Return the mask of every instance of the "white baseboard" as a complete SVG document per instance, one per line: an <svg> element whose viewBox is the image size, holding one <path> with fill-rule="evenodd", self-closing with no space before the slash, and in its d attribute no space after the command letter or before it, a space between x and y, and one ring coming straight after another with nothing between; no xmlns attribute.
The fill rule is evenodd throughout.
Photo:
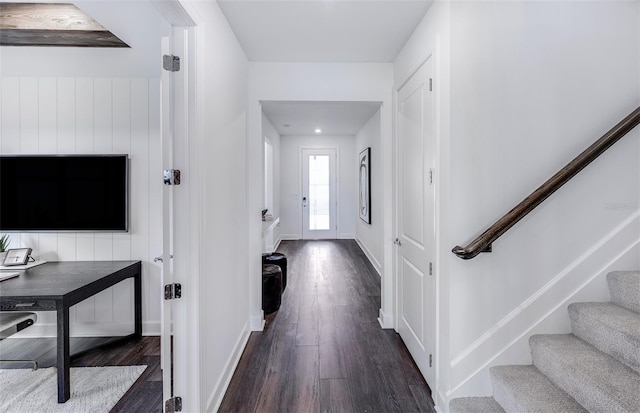
<svg viewBox="0 0 640 413"><path fill-rule="evenodd" d="M392 314L385 314L383 310L379 308L379 316L378 321L382 328L385 329L394 329L393 316Z"/></svg>
<svg viewBox="0 0 640 413"><path fill-rule="evenodd" d="M208 398L205 411L210 412L214 412L218 410L229 385L233 375L251 334L246 323L240 335L237 340L233 350L225 365L223 372L219 378L213 390Z"/></svg>
<svg viewBox="0 0 640 413"><path fill-rule="evenodd" d="M280 237L280 241L289 240L299 240L302 238L300 234L281 234Z"/></svg>
<svg viewBox="0 0 640 413"><path fill-rule="evenodd" d="M365 255L367 257L378 274L380 277L382 271L381 269L382 267L378 260L376 259L368 248L361 240L356 237L355 240L358 245Z"/></svg>
<svg viewBox="0 0 640 413"><path fill-rule="evenodd" d="M351 233L342 233L344 234L339 234L337 235L337 239L356 239L356 235Z"/></svg>
<svg viewBox="0 0 640 413"><path fill-rule="evenodd" d="M133 322L125 323L74 323L70 325L70 337L105 337L131 334L134 330L134 326ZM38 338L57 337L57 325L49 323L37 323L12 336L11 338ZM143 326L142 336L160 336L160 321L152 321L150 322L143 322Z"/></svg>
<svg viewBox="0 0 640 413"><path fill-rule="evenodd" d="M445 398L447 396L440 391L436 392L436 398L434 399L435 405L435 409L437 413L449 413L449 403L448 405L449 400ZM432 395L433 397L433 392Z"/></svg>
<svg viewBox="0 0 640 413"><path fill-rule="evenodd" d="M282 240L282 236L279 236L274 245L273 250L274 251L276 251L278 248Z"/></svg>
<svg viewBox="0 0 640 413"><path fill-rule="evenodd" d="M263 310L261 310L259 315L257 316L252 316L250 319L250 330L253 331L263 331L265 323Z"/></svg>

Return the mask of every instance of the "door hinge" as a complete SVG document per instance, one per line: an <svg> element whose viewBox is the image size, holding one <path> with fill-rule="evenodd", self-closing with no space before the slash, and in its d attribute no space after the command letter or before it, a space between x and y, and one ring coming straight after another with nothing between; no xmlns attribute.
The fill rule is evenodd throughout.
<svg viewBox="0 0 640 413"><path fill-rule="evenodd" d="M181 397L173 397L165 401L165 412L167 413L171 413L178 412L182 411L182 401Z"/></svg>
<svg viewBox="0 0 640 413"><path fill-rule="evenodd" d="M433 367L433 359L432 354L429 354L429 367Z"/></svg>
<svg viewBox="0 0 640 413"><path fill-rule="evenodd" d="M170 55L163 55L163 69L172 72L176 72L180 71L180 59L178 56Z"/></svg>
<svg viewBox="0 0 640 413"><path fill-rule="evenodd" d="M433 275L433 264L431 261L429 264L429 275Z"/></svg>
<svg viewBox="0 0 640 413"><path fill-rule="evenodd" d="M431 78L429 78L429 91L433 91L433 79Z"/></svg>
<svg viewBox="0 0 640 413"><path fill-rule="evenodd" d="M430 185L433 184L434 174L434 170L435 169L431 168L429 170L429 183Z"/></svg>
<svg viewBox="0 0 640 413"><path fill-rule="evenodd" d="M176 170L172 169L168 169L163 171L163 180L165 185L180 185L181 181L181 171L176 169Z"/></svg>
<svg viewBox="0 0 640 413"><path fill-rule="evenodd" d="M171 283L173 284L168 284L164 286L164 296L165 300L177 299L181 298L181 284L177 283Z"/></svg>

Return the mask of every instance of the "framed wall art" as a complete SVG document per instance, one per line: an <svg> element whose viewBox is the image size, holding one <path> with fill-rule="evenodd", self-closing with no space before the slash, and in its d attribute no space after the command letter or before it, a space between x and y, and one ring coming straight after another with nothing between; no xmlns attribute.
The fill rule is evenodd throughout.
<svg viewBox="0 0 640 413"><path fill-rule="evenodd" d="M370 158L371 147L368 147L359 153L359 213L360 219L369 224L371 224L371 181Z"/></svg>

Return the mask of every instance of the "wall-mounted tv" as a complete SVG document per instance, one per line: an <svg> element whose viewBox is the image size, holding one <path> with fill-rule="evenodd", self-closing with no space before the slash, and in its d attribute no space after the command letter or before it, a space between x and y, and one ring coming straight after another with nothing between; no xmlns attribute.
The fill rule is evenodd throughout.
<svg viewBox="0 0 640 413"><path fill-rule="evenodd" d="M128 231L129 198L129 162L127 155L0 155L0 232L49 232L71 231L124 232Z"/></svg>

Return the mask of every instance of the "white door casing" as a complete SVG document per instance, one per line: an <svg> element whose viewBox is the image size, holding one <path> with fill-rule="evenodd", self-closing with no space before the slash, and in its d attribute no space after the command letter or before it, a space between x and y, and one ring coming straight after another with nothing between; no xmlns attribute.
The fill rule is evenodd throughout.
<svg viewBox="0 0 640 413"><path fill-rule="evenodd" d="M185 275L190 273L188 268L190 256L188 229L189 192L190 183L189 178L193 176L186 168L190 163L187 151L191 122L188 115L190 83L189 64L191 60L189 40L192 30L188 28L173 26L171 37L162 37L162 55L174 55L180 57L180 70L172 72L163 69L161 77L161 151L163 170L179 169L181 174L180 184L163 185L162 211L162 286L175 283L185 285ZM175 396L184 397L187 367L182 357L174 357L175 354L182 354L187 342L187 316L186 299L163 299L162 305L161 338L161 364L163 372L163 400L166 401ZM165 298L164 289L160 296ZM188 402L198 404L194 399ZM167 406L163 402L163 410Z"/></svg>
<svg viewBox="0 0 640 413"><path fill-rule="evenodd" d="M301 201L302 217L302 239L337 239L337 185L336 160L337 156L335 147L326 149L301 149L301 167L302 197Z"/></svg>
<svg viewBox="0 0 640 413"><path fill-rule="evenodd" d="M162 69L161 80L161 153L163 170L171 169L173 164L173 74ZM173 282L173 268L171 256L173 249L173 187L164 184L162 194L162 277L161 288ZM163 300L161 307L161 364L163 380L163 400L169 399L173 395L172 384L172 372L173 364L171 348L172 332L172 300ZM170 55L172 50L170 37L162 37L162 55ZM158 171L158 183L162 171ZM161 291L161 300L164 296L164 291Z"/></svg>
<svg viewBox="0 0 640 413"><path fill-rule="evenodd" d="M398 331L428 384L434 389L436 376L434 366L436 343L436 281L435 272L436 260L435 213L435 186L433 182L436 154L435 99L431 87L434 70L433 54L431 55L398 92L397 107L397 150L396 154L397 176L397 238L396 242L397 254L396 267L398 283Z"/></svg>

